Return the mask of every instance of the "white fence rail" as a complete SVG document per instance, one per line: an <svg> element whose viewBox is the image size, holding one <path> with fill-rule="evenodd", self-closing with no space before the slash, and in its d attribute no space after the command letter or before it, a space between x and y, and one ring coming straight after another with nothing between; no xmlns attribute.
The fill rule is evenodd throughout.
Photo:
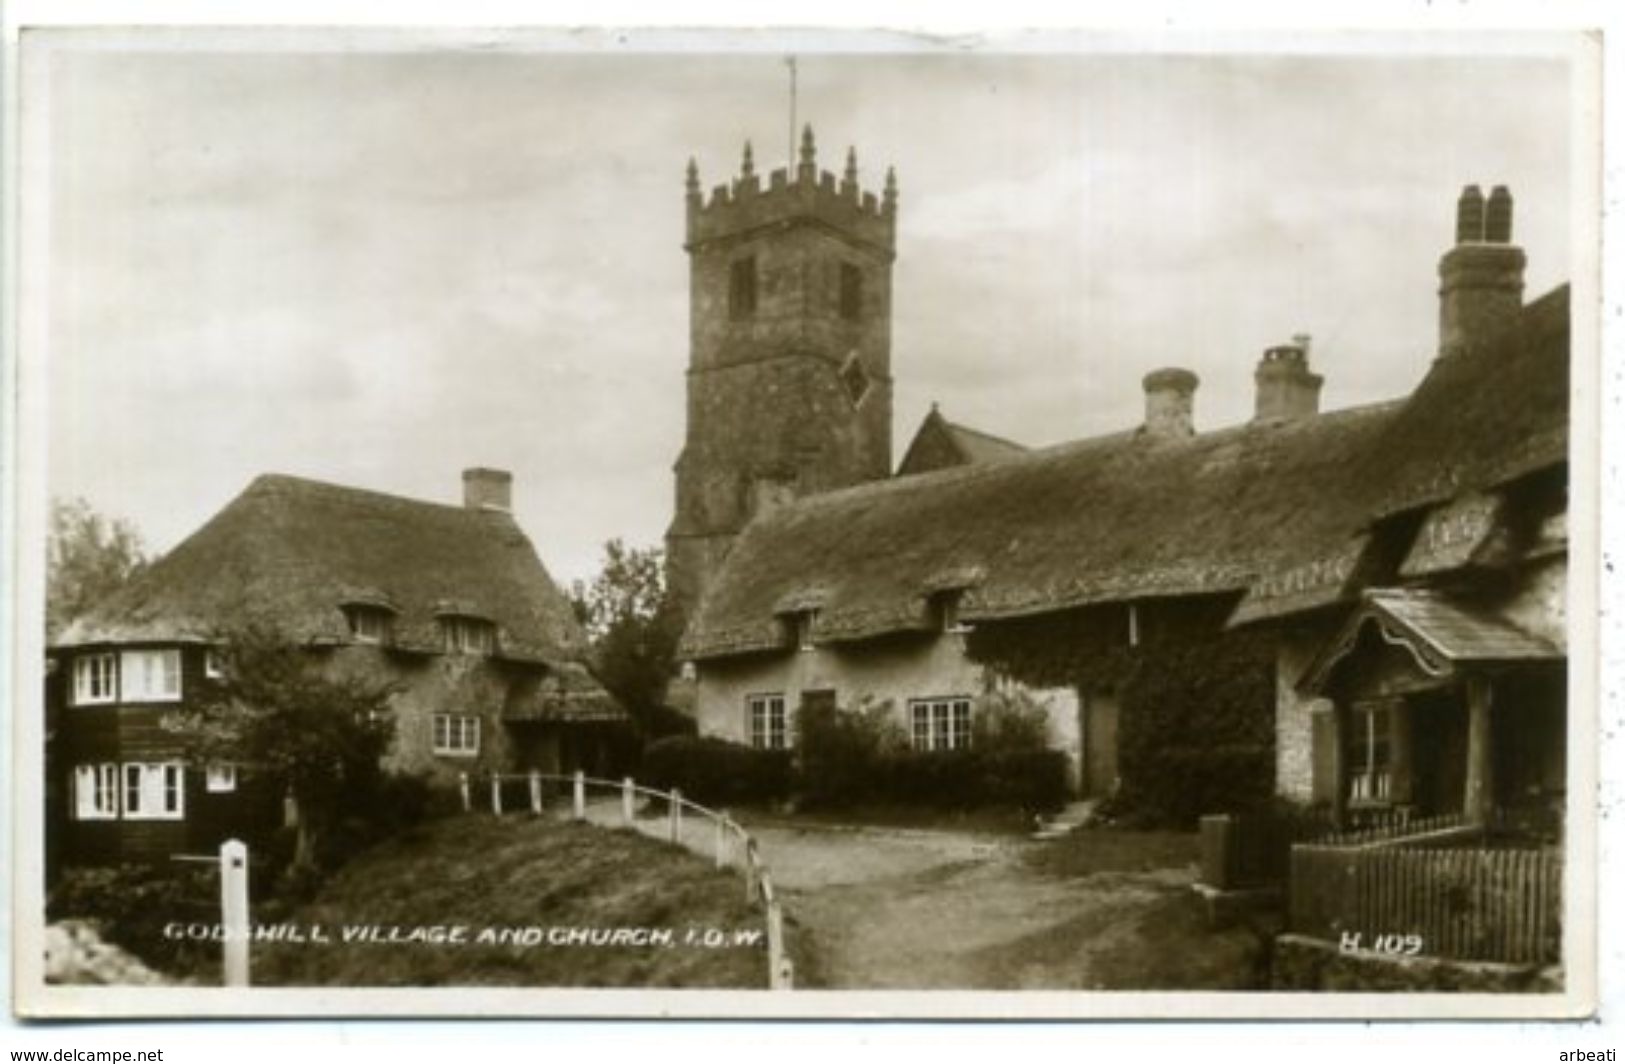
<svg viewBox="0 0 1625 1064"><path fill-rule="evenodd" d="M566 793L570 818L603 825L617 825L657 836L701 854L712 854L717 868L738 867L743 875L746 902L762 908L768 948L768 986L773 989L793 989L795 968L786 948L782 906L755 838L724 811L715 810L685 798L677 788L668 792L642 786L629 776L618 781L585 776L581 771L568 775L532 772L523 774L488 774L483 789L493 816L524 812L537 816L562 810ZM460 792L465 813L475 811L475 780L465 773L460 777ZM639 798L665 805L663 821L639 816ZM602 802L588 803L588 792L608 793Z"/></svg>

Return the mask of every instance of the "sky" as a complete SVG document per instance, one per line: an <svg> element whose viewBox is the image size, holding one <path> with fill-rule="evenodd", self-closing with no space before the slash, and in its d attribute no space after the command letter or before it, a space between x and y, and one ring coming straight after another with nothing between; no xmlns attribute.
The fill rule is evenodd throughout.
<svg viewBox="0 0 1625 1064"><path fill-rule="evenodd" d="M24 210L47 212L42 314L48 490L132 521L155 551L169 550L265 471L294 474L443 502L459 502L461 469L483 464L513 471L516 516L561 582L591 576L609 537L656 546L670 517L689 341L682 174L692 155L707 187L730 179L750 138L760 172L784 164L788 149L787 42L762 36L742 52L653 54L554 38L548 47L450 45L389 51L258 45L252 36L215 49L56 48L27 118L40 123L44 171L24 192ZM1036 446L1134 426L1142 415L1141 377L1162 365L1194 369L1199 431L1250 417L1253 368L1264 348L1308 332L1327 410L1403 395L1425 374L1437 343L1437 260L1452 238L1455 199L1464 183L1511 186L1530 299L1570 278L1570 71L1553 58L1425 53L1420 39L1379 54L1288 54L1274 41L1232 55L1109 51L997 54L951 44L914 54L852 36L829 53L799 42L797 119L814 125L822 167L838 170L851 144L867 189L894 165L900 191L892 348L897 456L934 401L950 419Z"/></svg>

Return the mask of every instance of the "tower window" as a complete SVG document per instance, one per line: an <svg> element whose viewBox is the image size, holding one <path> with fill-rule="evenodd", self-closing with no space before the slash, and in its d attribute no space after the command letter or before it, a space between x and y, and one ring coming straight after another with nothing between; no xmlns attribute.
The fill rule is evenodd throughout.
<svg viewBox="0 0 1625 1064"><path fill-rule="evenodd" d="M849 263L842 263L840 273L839 311L842 318L848 320L857 320L862 314L862 274L859 268Z"/></svg>
<svg viewBox="0 0 1625 1064"><path fill-rule="evenodd" d="M753 316L756 310L757 284L756 261L753 255L733 261L730 268L729 311L731 319L738 320Z"/></svg>
<svg viewBox="0 0 1625 1064"><path fill-rule="evenodd" d="M853 351L848 357L840 371L840 378L854 406L859 405L869 392L871 384L870 379L857 352Z"/></svg>

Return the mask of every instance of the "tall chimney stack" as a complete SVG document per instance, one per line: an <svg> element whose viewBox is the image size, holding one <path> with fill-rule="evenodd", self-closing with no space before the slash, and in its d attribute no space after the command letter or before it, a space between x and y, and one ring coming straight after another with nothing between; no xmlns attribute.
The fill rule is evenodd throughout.
<svg viewBox="0 0 1625 1064"><path fill-rule="evenodd" d="M1270 347L1263 354L1255 371L1255 421L1286 421L1315 416L1319 411L1319 396L1325 378L1310 371L1309 362L1310 337L1305 334L1294 335L1292 343Z"/></svg>
<svg viewBox="0 0 1625 1064"><path fill-rule="evenodd" d="M1200 379L1191 371L1179 368L1162 368L1147 374L1143 380L1146 409L1142 433L1160 439L1177 439L1191 436L1194 432L1193 413L1193 396Z"/></svg>
<svg viewBox="0 0 1625 1064"><path fill-rule="evenodd" d="M476 510L493 510L511 513L511 496L512 474L505 470L475 467L463 471L464 503L465 508Z"/></svg>
<svg viewBox="0 0 1625 1064"><path fill-rule="evenodd" d="M1464 188L1457 205L1456 243L1440 260L1440 358L1466 354L1486 346L1514 322L1522 306L1523 278L1526 257L1522 249L1512 244L1513 200L1506 186L1495 186L1486 201L1477 185Z"/></svg>

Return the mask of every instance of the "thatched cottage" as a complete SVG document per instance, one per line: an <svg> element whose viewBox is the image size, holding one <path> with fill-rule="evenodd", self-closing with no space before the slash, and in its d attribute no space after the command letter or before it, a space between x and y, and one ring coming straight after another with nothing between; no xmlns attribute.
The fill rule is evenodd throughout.
<svg viewBox="0 0 1625 1064"><path fill-rule="evenodd" d="M1255 368L1256 416L1246 424L1207 433L1194 430L1195 375L1173 368L1147 374L1143 423L1121 433L1024 453L1014 446L955 449L953 427L934 413L914 445L915 473L761 506L733 541L687 625L682 652L695 664L697 720L703 732L768 746L792 742L798 704L890 700L916 746L931 749L966 744L980 694L1016 686L1049 707L1052 743L1068 752L1080 792L1105 795L1122 785L1197 785L1209 775L1298 799L1481 810L1489 803L1551 805L1562 789L1568 314L1567 288L1523 304L1523 253L1511 245L1511 197L1498 187L1487 203L1475 187L1460 201L1456 242L1441 262L1441 337L1424 380L1408 398L1322 414L1307 337L1267 350Z"/></svg>
<svg viewBox="0 0 1625 1064"><path fill-rule="evenodd" d="M115 595L72 623L51 645L57 725L53 754L67 806L68 860L161 856L216 841L245 808L235 765L190 765L162 719L220 679L219 644L228 632L252 624L271 627L304 645L323 669L392 682L397 732L389 763L451 782L462 772L596 768L625 715L585 667L585 638L571 610L511 513L511 476L501 471L474 468L464 473L464 506L444 505L280 475L261 476L213 518Z"/></svg>

